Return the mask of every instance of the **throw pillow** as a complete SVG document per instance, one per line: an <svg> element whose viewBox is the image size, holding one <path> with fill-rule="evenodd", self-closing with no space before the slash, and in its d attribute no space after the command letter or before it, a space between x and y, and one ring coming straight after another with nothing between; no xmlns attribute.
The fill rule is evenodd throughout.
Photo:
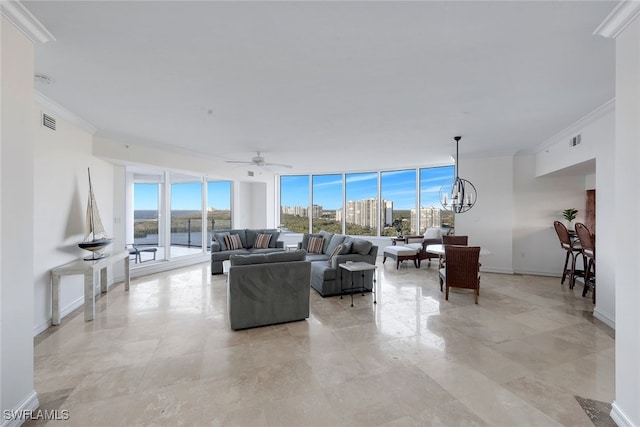
<svg viewBox="0 0 640 427"><path fill-rule="evenodd" d="M323 249L324 242L324 238L320 237L311 237L309 240L307 248L307 252L310 253L321 254Z"/></svg>
<svg viewBox="0 0 640 427"><path fill-rule="evenodd" d="M227 249L224 238L230 234L229 232L222 232L220 233L214 233L214 237L217 242L219 243L221 252L222 251L226 251Z"/></svg>
<svg viewBox="0 0 640 427"><path fill-rule="evenodd" d="M272 236L271 234L257 234L253 247L257 249L267 249Z"/></svg>
<svg viewBox="0 0 640 427"><path fill-rule="evenodd" d="M352 242L350 241L346 242L341 244L342 247L341 254L347 254L351 252L352 246Z"/></svg>
<svg viewBox="0 0 640 427"><path fill-rule="evenodd" d="M440 239L442 236L442 231L440 228L430 227L428 228L427 228L424 235L424 239Z"/></svg>
<svg viewBox="0 0 640 427"><path fill-rule="evenodd" d="M335 248L331 254L329 259L328 260L328 264L331 265L332 265L332 260L334 257L335 256L341 254L343 249L343 245L341 244Z"/></svg>
<svg viewBox="0 0 640 427"><path fill-rule="evenodd" d="M241 240L239 235L235 234L229 234L231 235L224 236L224 239L227 250L232 250L239 249L243 248Z"/></svg>

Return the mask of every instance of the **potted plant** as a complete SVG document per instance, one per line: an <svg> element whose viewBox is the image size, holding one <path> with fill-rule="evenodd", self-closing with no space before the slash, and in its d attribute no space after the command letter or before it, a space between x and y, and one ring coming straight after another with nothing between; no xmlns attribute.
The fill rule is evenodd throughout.
<svg viewBox="0 0 640 427"><path fill-rule="evenodd" d="M572 224L573 220L577 217L578 211L577 209L573 208L569 208L562 211L562 213L563 217L568 221L567 228L569 229L573 229L573 225Z"/></svg>

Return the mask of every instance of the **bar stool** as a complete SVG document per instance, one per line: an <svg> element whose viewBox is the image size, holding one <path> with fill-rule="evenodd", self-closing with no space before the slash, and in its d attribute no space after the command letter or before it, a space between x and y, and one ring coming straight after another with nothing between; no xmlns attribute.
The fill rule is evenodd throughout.
<svg viewBox="0 0 640 427"><path fill-rule="evenodd" d="M593 293L592 297L594 305L596 302L596 282L595 249L595 243L593 234L590 231L583 223L576 223L575 229L582 248L582 254L589 262L585 264L584 285L582 296L585 297L589 289L592 289Z"/></svg>
<svg viewBox="0 0 640 427"><path fill-rule="evenodd" d="M573 289L575 282L575 276L584 277L584 269L580 270L576 269L576 260L578 255L582 255L583 259L583 266L587 265L586 258L582 251L582 247L576 239L572 240L568 231L565 225L559 221L554 221L554 227L560 241L561 246L566 252L565 261L561 280L561 284L563 284L567 276L569 276L569 288ZM571 257L571 264L569 268L569 260Z"/></svg>

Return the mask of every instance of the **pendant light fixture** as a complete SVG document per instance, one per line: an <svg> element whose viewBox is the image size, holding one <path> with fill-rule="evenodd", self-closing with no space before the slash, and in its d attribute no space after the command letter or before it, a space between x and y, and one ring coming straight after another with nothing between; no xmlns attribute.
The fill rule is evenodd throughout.
<svg viewBox="0 0 640 427"><path fill-rule="evenodd" d="M455 171L455 179L451 182L444 184L440 190L440 201L444 209L456 213L463 213L468 211L475 205L477 198L477 193L474 185L469 181L459 177L459 159L458 146L461 136L455 136L456 146Z"/></svg>

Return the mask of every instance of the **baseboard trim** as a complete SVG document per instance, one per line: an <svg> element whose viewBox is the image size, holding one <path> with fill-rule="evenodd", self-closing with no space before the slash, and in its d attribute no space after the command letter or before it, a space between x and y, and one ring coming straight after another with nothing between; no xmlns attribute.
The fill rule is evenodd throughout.
<svg viewBox="0 0 640 427"><path fill-rule="evenodd" d="M619 427L637 427L633 423L619 407L614 400L611 406L612 406L611 413L610 411L610 416Z"/></svg>
<svg viewBox="0 0 640 427"><path fill-rule="evenodd" d="M510 269L503 269L487 267L481 267L480 272L483 273L489 273L506 274L513 275L514 271Z"/></svg>
<svg viewBox="0 0 640 427"><path fill-rule="evenodd" d="M37 395L37 393L34 389L15 409L9 410L9 414L6 413L6 410L3 410L3 419L2 427L16 427L20 426L29 418L24 415L28 415L29 411L36 411L39 406L39 401ZM8 420L4 418L9 415Z"/></svg>
<svg viewBox="0 0 640 427"><path fill-rule="evenodd" d="M535 271L521 270L514 270L515 274L528 275L540 276L547 277L556 277L560 278L562 275L556 272Z"/></svg>
<svg viewBox="0 0 640 427"><path fill-rule="evenodd" d="M593 316L604 323L608 326L615 330L615 319L612 319L607 315L601 312L596 305L596 306L593 312Z"/></svg>

